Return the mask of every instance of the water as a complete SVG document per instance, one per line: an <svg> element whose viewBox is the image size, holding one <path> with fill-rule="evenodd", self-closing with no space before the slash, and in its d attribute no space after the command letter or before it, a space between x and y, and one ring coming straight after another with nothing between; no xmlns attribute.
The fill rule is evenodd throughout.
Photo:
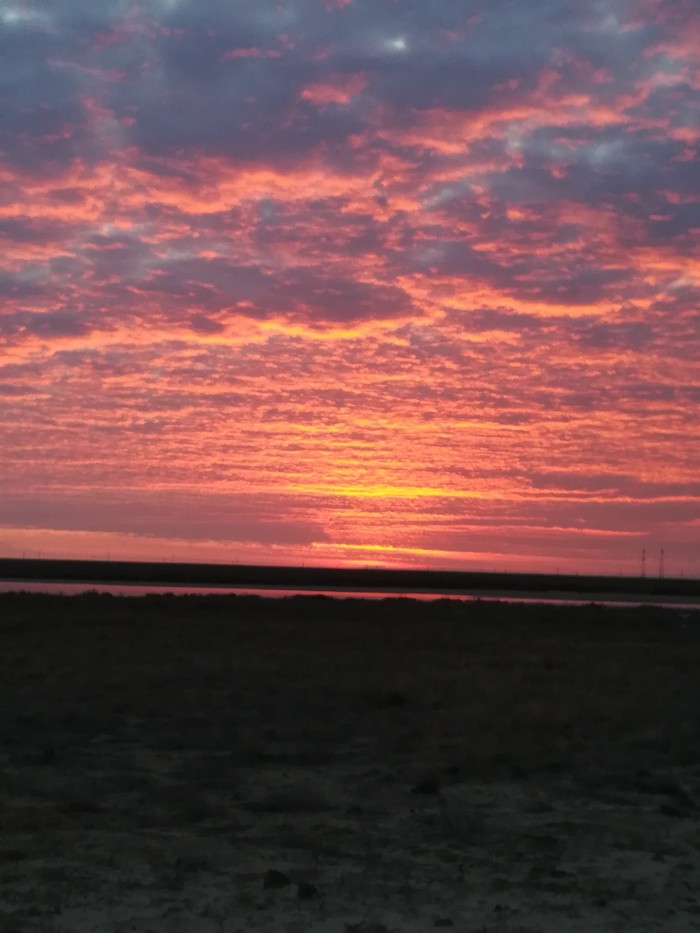
<svg viewBox="0 0 700 933"><path fill-rule="evenodd" d="M448 592L398 590L386 591L374 591L370 590L301 588L293 589L273 587L255 588L216 586L117 584L107 584L72 582L46 582L0 581L0 593L15 592L29 592L73 596L89 592L131 597L137 596L166 594L187 595L251 595L270 598L278 598L300 596L323 596L338 599L367 599L378 600L396 598L408 598L423 601L446 599L468 602L477 601L574 606L594 604L608 606L628 607L651 606L684 610L700 610L700 601L692 602L674 601L673 597L658 598L642 596L634 598L592 594L578 598L563 596L512 593L452 591Z"/></svg>

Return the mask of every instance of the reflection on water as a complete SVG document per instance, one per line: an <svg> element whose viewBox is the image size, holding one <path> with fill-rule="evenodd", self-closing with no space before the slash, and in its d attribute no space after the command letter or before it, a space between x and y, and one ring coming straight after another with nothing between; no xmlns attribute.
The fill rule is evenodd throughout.
<svg viewBox="0 0 700 933"><path fill-rule="evenodd" d="M550 595L499 593L413 591L406 590L372 591L345 589L322 589L307 588L291 589L271 587L255 588L216 586L212 587L187 585L97 584L93 583L0 581L0 593L11 592L28 592L54 594L70 596L89 592L104 593L119 596L142 596L152 594L201 595L250 595L272 598L303 596L323 596L339 599L371 599L375 600L405 598L426 601L445 599L463 601L500 601L512 603L532 603L554 605L587 605L594 603L599 605L624 607L651 606L688 610L700 610L700 601L691 603L674 600L670 597L655 598L642 596L634 598L594 594L575 599L568 596L554 597Z"/></svg>

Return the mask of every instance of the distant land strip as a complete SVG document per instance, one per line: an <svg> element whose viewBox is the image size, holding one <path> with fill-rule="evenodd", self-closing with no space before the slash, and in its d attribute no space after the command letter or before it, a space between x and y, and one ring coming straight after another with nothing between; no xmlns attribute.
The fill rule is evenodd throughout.
<svg viewBox="0 0 700 933"><path fill-rule="evenodd" d="M86 583L249 588L327 589L401 592L529 594L568 594L584 597L589 595L700 598L700 579L565 574L507 573L469 571L338 568L220 564L0 558L0 580L18 582Z"/></svg>

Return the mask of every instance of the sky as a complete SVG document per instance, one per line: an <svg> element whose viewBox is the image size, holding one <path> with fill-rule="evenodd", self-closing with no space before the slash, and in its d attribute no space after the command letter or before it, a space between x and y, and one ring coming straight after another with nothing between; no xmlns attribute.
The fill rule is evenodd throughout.
<svg viewBox="0 0 700 933"><path fill-rule="evenodd" d="M639 574L645 548L649 575L658 573L662 547L667 575L700 575L700 6L696 0L229 0L0 0L0 555L586 572Z"/></svg>

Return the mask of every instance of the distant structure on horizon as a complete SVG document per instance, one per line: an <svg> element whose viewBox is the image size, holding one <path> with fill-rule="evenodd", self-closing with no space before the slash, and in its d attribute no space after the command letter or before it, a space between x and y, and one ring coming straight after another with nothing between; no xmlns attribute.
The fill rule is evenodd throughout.
<svg viewBox="0 0 700 933"><path fill-rule="evenodd" d="M665 550L662 546L659 553L659 567L658 576L661 580L665 579ZM643 548L641 552L641 578L646 578L646 559L647 553L646 548Z"/></svg>

